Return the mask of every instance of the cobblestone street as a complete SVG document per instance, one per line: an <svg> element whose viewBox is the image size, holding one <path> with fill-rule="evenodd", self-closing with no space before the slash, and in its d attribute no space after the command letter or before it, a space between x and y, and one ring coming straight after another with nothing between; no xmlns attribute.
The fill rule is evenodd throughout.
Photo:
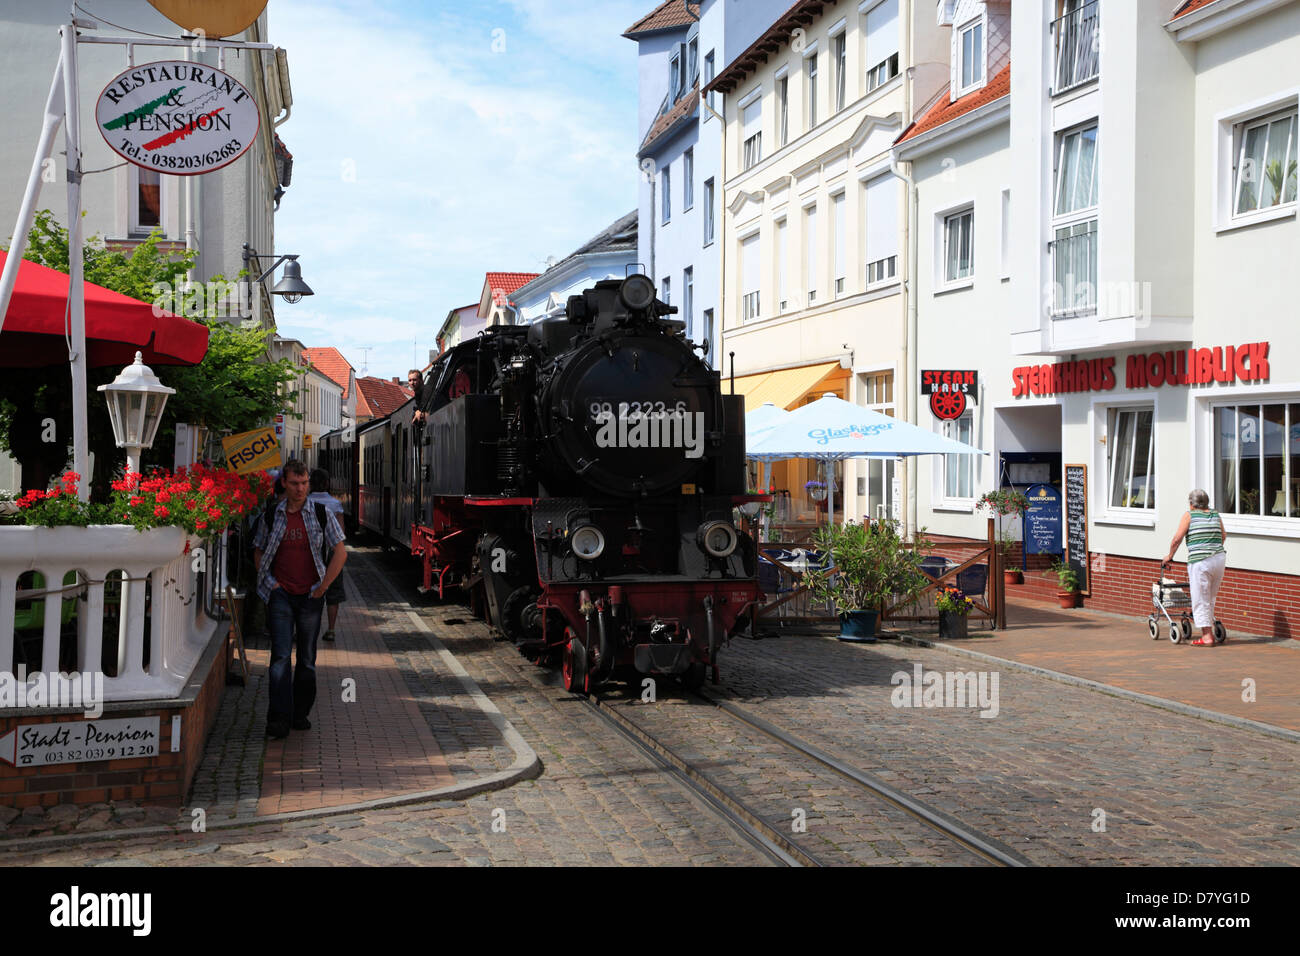
<svg viewBox="0 0 1300 956"><path fill-rule="evenodd" d="M759 864L768 862L741 835L560 687L558 671L530 664L457 605L424 606L415 611L432 636L415 626L407 605L409 568L397 557L358 548L351 560L351 628L340 630L340 652L356 650L369 632L368 666L392 674L440 747L447 769L428 771L430 789L441 772L460 782L503 770L512 754L483 712L468 706L438 647L440 641L540 759L541 776L477 796L313 818L279 818L257 823L257 770L265 804L274 746L259 735L266 651L257 651L254 679L247 688L230 687L189 802L179 816L133 807L99 808L59 829L93 830L111 811L124 823L167 823L166 827L68 846L32 841L0 843L0 862L10 865L518 864ZM975 707L894 707L894 674L989 670L953 653L892 642L852 646L823 637L787 635L732 642L723 659L723 684L711 691L1017 851L1036 864L1279 864L1300 858L1300 745L1253 731L1227 727L1005 667L998 668L997 716L984 719ZM608 687L609 701L827 864L976 864L983 862L936 832L707 705L660 680L654 704L618 684ZM338 681L358 672L343 656L320 680ZM355 763L383 768L392 758L357 748ZM216 825L199 834L189 828L197 807ZM19 817L6 832L15 837L26 818ZM386 579L404 588L399 602Z"/></svg>

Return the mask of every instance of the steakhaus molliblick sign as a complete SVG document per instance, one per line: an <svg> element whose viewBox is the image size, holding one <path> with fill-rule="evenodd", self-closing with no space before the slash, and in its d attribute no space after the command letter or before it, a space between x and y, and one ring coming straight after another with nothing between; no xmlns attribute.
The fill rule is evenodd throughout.
<svg viewBox="0 0 1300 956"><path fill-rule="evenodd" d="M260 113L252 94L232 76L198 62L160 61L133 67L114 78L100 94L96 109L97 124L108 145L124 158L141 167L176 175L192 175L213 171L233 162L253 144L260 129Z"/></svg>
<svg viewBox="0 0 1300 956"><path fill-rule="evenodd" d="M1182 349L1131 355L1126 358L1124 373L1126 389L1142 389L1151 387L1258 381L1269 380L1268 341L1235 346ZM1116 387L1116 356L1020 367L1013 369L1013 397L1110 390Z"/></svg>

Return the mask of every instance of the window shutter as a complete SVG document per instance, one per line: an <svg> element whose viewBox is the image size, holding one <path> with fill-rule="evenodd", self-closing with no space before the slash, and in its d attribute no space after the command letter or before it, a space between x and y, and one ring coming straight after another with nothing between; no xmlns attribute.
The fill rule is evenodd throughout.
<svg viewBox="0 0 1300 956"><path fill-rule="evenodd" d="M780 302L788 301L787 288L787 277L788 273L787 260L787 221L781 221L777 226L776 248L777 252L778 292L778 308Z"/></svg>
<svg viewBox="0 0 1300 956"><path fill-rule="evenodd" d="M742 243L742 294L747 295L759 291L760 279L760 263L759 238L757 234L746 239Z"/></svg>
<svg viewBox="0 0 1300 956"><path fill-rule="evenodd" d="M845 278L845 211L846 207L845 194L841 193L833 198L834 232L834 270L833 279Z"/></svg>
<svg viewBox="0 0 1300 956"><path fill-rule="evenodd" d="M885 1L869 11L867 15L866 66L870 69L898 52L898 0L883 0Z"/></svg>
<svg viewBox="0 0 1300 956"><path fill-rule="evenodd" d="M898 208L898 191L892 176L887 175L868 181L866 189L866 250L865 261L869 263L897 255L899 217Z"/></svg>

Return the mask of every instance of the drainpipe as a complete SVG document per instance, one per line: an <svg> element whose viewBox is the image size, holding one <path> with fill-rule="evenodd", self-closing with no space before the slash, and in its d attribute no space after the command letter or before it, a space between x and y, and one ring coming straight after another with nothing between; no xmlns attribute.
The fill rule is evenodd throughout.
<svg viewBox="0 0 1300 956"><path fill-rule="evenodd" d="M908 163L909 173L904 173L899 164L896 153L890 152L890 171L906 183L908 196L907 211L907 276L904 289L906 303L903 352L905 384L896 391L904 400L903 418L910 424L917 425L917 403L914 399L914 390L919 390L917 367L917 342L918 336L917 287L919 242L918 221L918 191L910 171L912 164ZM905 518L905 533L912 533L918 526L918 508L917 497L918 479L916 463L909 458L904 465L907 475L907 506ZM912 81L915 67L908 66L908 79L904 86L904 116L910 124L912 117ZM907 48L911 59L911 22L907 20Z"/></svg>

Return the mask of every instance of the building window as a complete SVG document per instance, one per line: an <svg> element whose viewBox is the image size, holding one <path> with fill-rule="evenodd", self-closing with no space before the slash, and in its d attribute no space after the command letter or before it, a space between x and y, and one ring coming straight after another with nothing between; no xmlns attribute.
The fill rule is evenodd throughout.
<svg viewBox="0 0 1300 956"><path fill-rule="evenodd" d="M948 283L973 278L973 207L944 218L944 280Z"/></svg>
<svg viewBox="0 0 1300 956"><path fill-rule="evenodd" d="M662 302L666 305L671 305L671 281L669 277L665 277L662 281L661 298Z"/></svg>
<svg viewBox="0 0 1300 956"><path fill-rule="evenodd" d="M817 208L814 204L805 210L804 221L805 254L804 265L804 273L808 304L812 305L816 301L817 293Z"/></svg>
<svg viewBox="0 0 1300 956"><path fill-rule="evenodd" d="M698 49L698 37L690 40L688 44L687 67L687 74L689 78L688 88L693 86L698 82L699 76Z"/></svg>
<svg viewBox="0 0 1300 956"><path fill-rule="evenodd" d="M960 30L960 83L958 93L960 95L983 81L984 73L983 21L977 21Z"/></svg>
<svg viewBox="0 0 1300 956"><path fill-rule="evenodd" d="M671 220L671 184L670 167L666 166L661 172L661 188L662 220L665 224Z"/></svg>
<svg viewBox="0 0 1300 956"><path fill-rule="evenodd" d="M694 158L693 149L687 149L684 154L683 185L683 210L689 210L694 206L693 188L694 166Z"/></svg>
<svg viewBox="0 0 1300 956"><path fill-rule="evenodd" d="M866 44L865 61L867 65L866 88L869 93L891 79L899 73L898 30L898 0L884 0L866 13Z"/></svg>
<svg viewBox="0 0 1300 956"><path fill-rule="evenodd" d="M864 184L866 224L865 236L866 286L895 279L897 270L898 232L899 223L898 202L898 188L891 175L882 175Z"/></svg>
<svg viewBox="0 0 1300 956"><path fill-rule="evenodd" d="M834 288L834 294L837 298L845 292L845 252L846 236L845 232L846 194L842 192L832 197L833 226L832 239L834 246L832 253Z"/></svg>
<svg viewBox="0 0 1300 956"><path fill-rule="evenodd" d="M714 309L706 309L703 313L703 332L706 338L704 344L707 346L703 353L703 357L707 362L711 357L714 345L713 327L714 319Z"/></svg>
<svg viewBox="0 0 1300 956"><path fill-rule="evenodd" d="M1001 278L1009 278L1010 274L1010 189L1002 189L1001 194L1001 225L1000 248L1001 265L1000 270Z"/></svg>
<svg viewBox="0 0 1300 956"><path fill-rule="evenodd" d="M686 327L688 338L695 339L695 332L693 314L693 268L686 268L683 274L684 283L683 288L683 304L682 317Z"/></svg>
<svg viewBox="0 0 1300 956"><path fill-rule="evenodd" d="M1283 517L1300 517L1300 402L1275 402L1267 404L1245 404L1216 407L1213 411L1215 436L1215 478L1214 502L1223 514Z"/></svg>
<svg viewBox="0 0 1300 956"><path fill-rule="evenodd" d="M775 223L775 252L774 257L776 272L776 289L778 306L777 314L781 314L787 311L788 307L787 280L788 276L787 253L788 229L788 220L783 218Z"/></svg>
<svg viewBox="0 0 1300 956"><path fill-rule="evenodd" d="M817 92L818 58L815 52L806 59L807 115L806 129L811 129L818 123L817 106Z"/></svg>
<svg viewBox="0 0 1300 956"><path fill-rule="evenodd" d="M1107 457L1109 498L1108 503L1111 508L1134 508L1153 509L1155 505L1154 470L1153 408L1113 408L1108 411L1108 430Z"/></svg>
<svg viewBox="0 0 1300 956"><path fill-rule="evenodd" d="M789 85L789 78L786 74L777 81L777 98L778 146L785 146L788 142Z"/></svg>
<svg viewBox="0 0 1300 956"><path fill-rule="evenodd" d="M1059 93L1081 84L1099 75L1099 3L1095 0L1088 2L1081 0L1063 0L1062 15L1051 24L1055 51L1055 77L1052 93Z"/></svg>
<svg viewBox="0 0 1300 956"><path fill-rule="evenodd" d="M128 169L129 209L129 236L146 236L154 230L163 228L162 187L161 176L158 171L129 164Z"/></svg>
<svg viewBox="0 0 1300 956"><path fill-rule="evenodd" d="M1051 248L1054 281L1053 314L1074 314L1095 311L1097 276L1097 209L1098 197L1097 156L1097 126L1095 122L1087 126L1060 134L1057 141Z"/></svg>
<svg viewBox="0 0 1300 956"><path fill-rule="evenodd" d="M714 51L710 51L705 55L704 82L707 87L714 79L716 75L716 63ZM716 98L715 91L711 90L707 93L706 100L709 107L717 111Z"/></svg>
<svg viewBox="0 0 1300 956"><path fill-rule="evenodd" d="M743 147L742 168L747 170L761 161L762 157L761 107L762 103L761 97L743 108L742 117L742 127Z"/></svg>
<svg viewBox="0 0 1300 956"><path fill-rule="evenodd" d="M1233 173L1233 215L1240 215L1296 201L1297 195L1297 109L1292 109L1238 124L1234 128L1235 158Z"/></svg>
<svg viewBox="0 0 1300 956"><path fill-rule="evenodd" d="M741 245L742 305L742 322L754 321L761 317L760 294L760 236L756 234L744 240Z"/></svg>
<svg viewBox="0 0 1300 956"><path fill-rule="evenodd" d="M898 504L893 493L897 462L892 459L873 459L866 460L858 467L866 472L865 477L858 477L858 494L867 496L866 514L874 519L893 517ZM863 404L872 410L891 417L895 415L893 388L893 371L885 371L862 376Z"/></svg>
<svg viewBox="0 0 1300 956"><path fill-rule="evenodd" d="M715 234L714 230L715 218L715 190L714 179L710 178L704 182L704 230L703 243L706 247L714 241Z"/></svg>
<svg viewBox="0 0 1300 956"><path fill-rule="evenodd" d="M972 499L974 495L974 455L966 454L945 454L943 458L942 468L943 498L948 499ZM973 415L968 411L957 420L944 422L943 427L944 436L963 443L973 444Z"/></svg>
<svg viewBox="0 0 1300 956"><path fill-rule="evenodd" d="M678 102L683 94L683 78L684 66L680 49L671 56L670 67L671 98L673 103Z"/></svg>
<svg viewBox="0 0 1300 956"><path fill-rule="evenodd" d="M847 45L847 30L832 38L831 47L834 82L834 93L835 111L843 110L846 101Z"/></svg>

